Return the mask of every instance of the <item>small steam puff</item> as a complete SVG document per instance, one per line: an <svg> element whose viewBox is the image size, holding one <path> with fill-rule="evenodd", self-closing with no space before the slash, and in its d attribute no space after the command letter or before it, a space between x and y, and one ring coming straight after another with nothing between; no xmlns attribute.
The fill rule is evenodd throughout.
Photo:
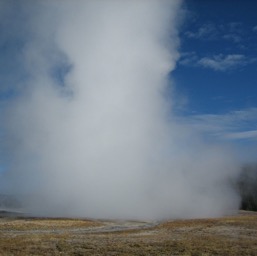
<svg viewBox="0 0 257 256"><path fill-rule="evenodd" d="M174 68L179 55L178 50L178 30L181 1L142 0L138 1L78 1L24 1L23 5L19 6L21 14L27 17L25 25L28 36L23 50L22 61L27 73L26 80L15 86L18 95L7 106L5 123L6 139L5 145L10 155L5 180L10 193L19 195L27 212L37 215L58 216L81 216L103 218L120 218L149 219L218 216L238 207L238 197L230 183L237 174L237 168L230 153L218 145L209 145L202 140L200 135L175 121L175 115L171 112L172 105L164 95L169 84L168 75Z"/></svg>

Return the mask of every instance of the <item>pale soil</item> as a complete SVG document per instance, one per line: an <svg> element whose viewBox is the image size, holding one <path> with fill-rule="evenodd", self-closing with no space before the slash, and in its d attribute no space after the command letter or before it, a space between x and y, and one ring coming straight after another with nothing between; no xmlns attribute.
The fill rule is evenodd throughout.
<svg viewBox="0 0 257 256"><path fill-rule="evenodd" d="M21 218L10 218L6 217L0 218L0 255L225 255L248 255L257 256L257 214L252 212L245 212L241 211L238 215L212 219L176 220L161 222L124 221L90 220L77 219Z"/></svg>

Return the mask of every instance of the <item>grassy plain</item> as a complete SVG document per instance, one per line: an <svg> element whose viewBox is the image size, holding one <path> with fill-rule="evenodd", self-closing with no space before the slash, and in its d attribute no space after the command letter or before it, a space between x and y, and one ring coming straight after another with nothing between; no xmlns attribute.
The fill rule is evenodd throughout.
<svg viewBox="0 0 257 256"><path fill-rule="evenodd" d="M231 256L237 255L244 256L248 255L257 256L257 214L252 212L241 212L238 215L212 219L175 220L163 222L155 224L140 222L118 221L108 221L76 219L22 218L10 218L6 217L0 218L0 255L93 255L161 255L208 256L212 255Z"/></svg>

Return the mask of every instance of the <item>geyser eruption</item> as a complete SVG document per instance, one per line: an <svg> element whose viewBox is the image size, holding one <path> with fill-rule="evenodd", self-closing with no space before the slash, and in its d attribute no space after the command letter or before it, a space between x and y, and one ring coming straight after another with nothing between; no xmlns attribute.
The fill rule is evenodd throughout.
<svg viewBox="0 0 257 256"><path fill-rule="evenodd" d="M165 96L167 87L172 85L167 76L174 68L178 55L178 30L181 1L150 0L128 1L117 0L103 1L70 1L24 1L18 6L21 19L26 17L23 24L17 19L14 27L18 30L26 31L26 36L16 35L22 42L22 54L18 56L22 63L24 75L20 82L11 85L16 95L6 103L5 122L4 122L6 162L7 169L1 182L8 193L18 195L23 202L24 211L34 214L54 216L78 216L112 218L157 218L217 216L238 207L238 198L230 184L236 174L234 160L221 146L206 144L196 132L178 123L172 111L172 97ZM11 1L4 1L10 10L14 7Z"/></svg>

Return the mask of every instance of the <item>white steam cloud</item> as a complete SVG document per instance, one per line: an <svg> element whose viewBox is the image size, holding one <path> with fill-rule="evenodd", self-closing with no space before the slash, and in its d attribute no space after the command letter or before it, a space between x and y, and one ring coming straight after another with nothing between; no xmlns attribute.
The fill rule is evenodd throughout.
<svg viewBox="0 0 257 256"><path fill-rule="evenodd" d="M2 184L7 192L18 195L28 213L52 216L78 216L104 218L141 218L155 219L165 218L217 216L238 208L239 199L231 184L237 172L234 158L221 146L207 144L195 132L177 122L172 110L173 100L165 95L168 86L172 86L167 76L174 68L179 55L178 27L180 22L181 8L181 1L150 0L68 1L28 1L17 5L20 17L13 21L10 32L22 41L22 51L15 57L20 60L25 74L19 82L15 81L12 85L15 95L6 102L3 141L7 169L2 178ZM13 16L14 1L4 1L0 8L8 9ZM16 71L12 69L13 77Z"/></svg>

